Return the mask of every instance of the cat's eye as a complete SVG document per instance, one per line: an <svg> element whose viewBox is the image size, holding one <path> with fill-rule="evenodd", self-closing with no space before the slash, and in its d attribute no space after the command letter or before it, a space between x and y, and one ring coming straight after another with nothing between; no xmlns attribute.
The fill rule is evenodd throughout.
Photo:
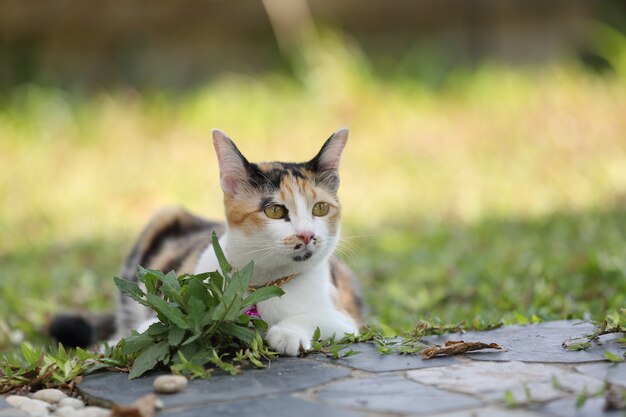
<svg viewBox="0 0 626 417"><path fill-rule="evenodd" d="M264 212L267 216L268 217L272 219L280 219L284 217L286 213L286 211L285 207L280 205L274 204L275 205L271 205L264 208Z"/></svg>
<svg viewBox="0 0 626 417"><path fill-rule="evenodd" d="M313 207L312 214L319 217L327 215L330 207L328 203L322 202L317 202Z"/></svg>

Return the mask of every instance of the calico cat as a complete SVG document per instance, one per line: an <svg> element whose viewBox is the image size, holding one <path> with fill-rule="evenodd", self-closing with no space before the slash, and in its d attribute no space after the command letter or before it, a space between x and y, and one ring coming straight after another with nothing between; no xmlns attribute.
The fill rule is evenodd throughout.
<svg viewBox="0 0 626 417"><path fill-rule="evenodd" d="M212 231L216 232L225 255L235 269L254 261L254 272L250 282L251 286L280 285L285 295L258 303L257 311L269 326L265 339L273 349L282 354L294 356L310 348L310 342L315 329L319 327L323 338L356 332L362 321L364 305L358 283L348 268L334 256L340 233L341 208L337 196L339 181L338 169L341 155L348 138L348 129L341 129L332 135L313 159L303 163L249 163L231 139L219 130L213 130L213 142L217 156L226 217L226 224L205 220L180 209L170 209L155 216L143 231L124 263L121 274L125 279L134 280L137 266L181 273L199 273L217 270L219 265L210 243ZM112 335L114 339L129 336L131 330L143 331L156 320L149 310L122 294L117 314L97 317L58 316L50 323L50 334L65 344L83 346Z"/></svg>

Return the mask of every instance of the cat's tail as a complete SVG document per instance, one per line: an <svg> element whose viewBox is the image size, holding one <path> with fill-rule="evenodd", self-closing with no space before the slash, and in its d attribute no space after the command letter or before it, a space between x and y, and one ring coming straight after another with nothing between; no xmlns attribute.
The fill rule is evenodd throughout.
<svg viewBox="0 0 626 417"><path fill-rule="evenodd" d="M62 344L66 347L79 347L84 348L93 344L98 341L110 339L116 332L116 314L113 312L104 312L106 313L94 314L68 313L55 315L48 324L47 329L47 333L58 342Z"/></svg>

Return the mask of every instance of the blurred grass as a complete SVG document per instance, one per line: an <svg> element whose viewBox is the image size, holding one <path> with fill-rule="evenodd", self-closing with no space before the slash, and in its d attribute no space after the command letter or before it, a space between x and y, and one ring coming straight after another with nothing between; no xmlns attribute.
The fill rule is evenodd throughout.
<svg viewBox="0 0 626 417"><path fill-rule="evenodd" d="M112 279L125 252L148 217L162 205L183 205L208 217L223 218L217 168L209 137L210 129L216 126L231 134L249 160L303 160L312 157L329 134L339 126L351 126L351 138L342 163L341 195L344 206L345 255L362 278L370 301L373 320L394 327L406 327L427 316L450 321L473 319L519 321L534 314L541 318L599 316L626 303L626 117L626 78L623 69L600 78L571 63L532 69L507 68L486 63L478 69L452 72L445 83L433 89L408 78L381 79L370 72L365 60L338 41L314 51L296 79L275 74L252 78L230 73L191 94L178 95L122 89L88 96L32 85L21 86L0 97L0 292L0 348L19 338L16 329L35 339L48 314L70 308L104 309L112 306L115 295Z"/></svg>

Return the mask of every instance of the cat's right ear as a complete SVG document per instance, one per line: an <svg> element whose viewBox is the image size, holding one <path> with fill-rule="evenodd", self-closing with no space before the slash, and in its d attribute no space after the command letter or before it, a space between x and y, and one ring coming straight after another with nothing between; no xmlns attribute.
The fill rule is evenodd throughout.
<svg viewBox="0 0 626 417"><path fill-rule="evenodd" d="M231 139L222 131L217 129L213 129L212 134L214 147L217 155L220 172L220 182L224 193L232 197L237 193L248 178L248 171L249 163L239 150Z"/></svg>

